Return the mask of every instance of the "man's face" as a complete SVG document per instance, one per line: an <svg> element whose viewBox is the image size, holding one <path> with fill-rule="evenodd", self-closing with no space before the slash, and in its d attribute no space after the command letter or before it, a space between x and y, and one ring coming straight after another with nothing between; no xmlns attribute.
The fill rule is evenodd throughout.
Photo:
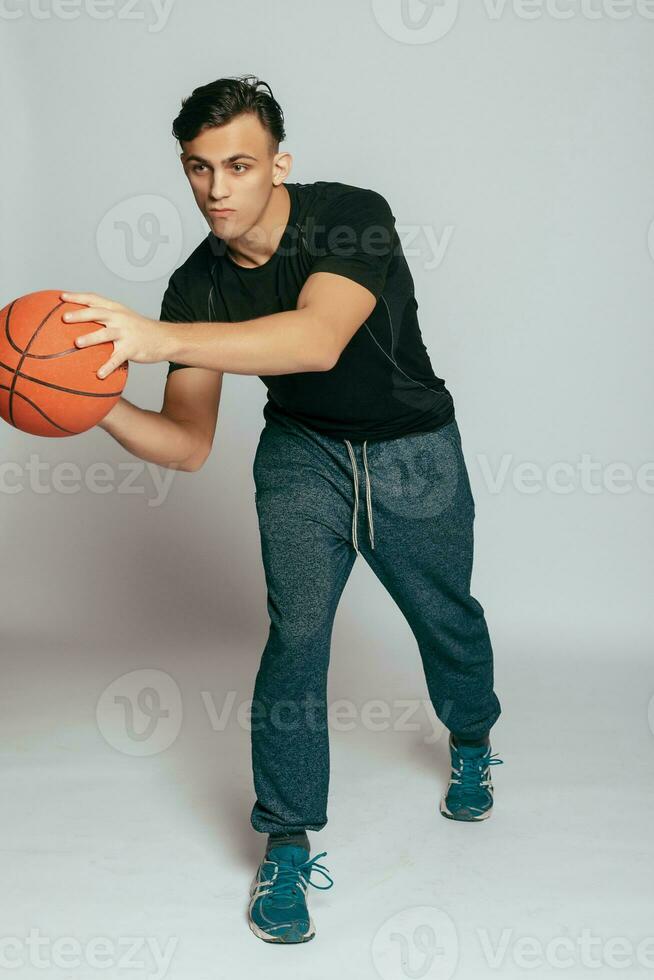
<svg viewBox="0 0 654 980"><path fill-rule="evenodd" d="M255 114L245 112L222 126L205 129L192 140L184 142L181 160L197 204L212 230L219 237L226 240L239 238L255 225L266 206L273 189L273 182L280 183L290 169L290 155L286 153L273 154L269 135ZM217 209L231 209L222 216Z"/></svg>

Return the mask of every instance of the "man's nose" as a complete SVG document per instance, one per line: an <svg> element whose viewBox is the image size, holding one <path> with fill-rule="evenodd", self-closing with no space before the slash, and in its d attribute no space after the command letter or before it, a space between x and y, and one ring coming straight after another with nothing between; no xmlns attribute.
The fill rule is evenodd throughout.
<svg viewBox="0 0 654 980"><path fill-rule="evenodd" d="M220 202L225 199L228 193L226 185L224 181L217 177L215 177L212 183L210 191L210 195L213 200Z"/></svg>

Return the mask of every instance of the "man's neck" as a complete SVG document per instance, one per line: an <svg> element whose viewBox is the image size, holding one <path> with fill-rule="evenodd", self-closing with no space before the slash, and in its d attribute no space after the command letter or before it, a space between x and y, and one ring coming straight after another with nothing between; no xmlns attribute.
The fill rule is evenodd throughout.
<svg viewBox="0 0 654 980"><path fill-rule="evenodd" d="M290 194L283 182L274 187L267 205L257 225L242 238L229 243L227 251L234 262L245 268L255 268L266 263L277 249L288 224L291 208ZM251 240L246 239L251 233Z"/></svg>

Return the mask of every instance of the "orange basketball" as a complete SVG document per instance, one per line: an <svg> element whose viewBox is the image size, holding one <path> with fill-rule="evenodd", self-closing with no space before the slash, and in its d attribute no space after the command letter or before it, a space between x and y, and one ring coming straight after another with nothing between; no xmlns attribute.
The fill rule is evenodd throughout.
<svg viewBox="0 0 654 980"><path fill-rule="evenodd" d="M99 378L96 373L113 353L113 341L81 348L75 347L75 338L95 331L103 325L95 322L67 323L61 319L65 312L83 308L80 304L62 300L58 290L44 290L31 293L14 300L0 311L0 416L11 425L27 433L50 437L70 436L88 430L104 418L122 394L128 375L127 362L104 378Z"/></svg>

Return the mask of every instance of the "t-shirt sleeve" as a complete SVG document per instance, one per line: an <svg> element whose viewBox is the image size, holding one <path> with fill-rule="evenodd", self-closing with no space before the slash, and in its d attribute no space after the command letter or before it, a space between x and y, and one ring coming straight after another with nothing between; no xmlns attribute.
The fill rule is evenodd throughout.
<svg viewBox="0 0 654 980"><path fill-rule="evenodd" d="M170 278L162 299L159 320L172 323L193 322L197 320L186 299L181 288L173 274ZM169 365L167 375L178 368L189 367L187 365L169 361Z"/></svg>
<svg viewBox="0 0 654 980"><path fill-rule="evenodd" d="M379 299L384 287L388 270L393 254L395 231L395 219L387 202L382 195L371 189L358 188L333 197L316 211L312 250L316 256L308 274L323 271L339 274L354 280L368 289Z"/></svg>

